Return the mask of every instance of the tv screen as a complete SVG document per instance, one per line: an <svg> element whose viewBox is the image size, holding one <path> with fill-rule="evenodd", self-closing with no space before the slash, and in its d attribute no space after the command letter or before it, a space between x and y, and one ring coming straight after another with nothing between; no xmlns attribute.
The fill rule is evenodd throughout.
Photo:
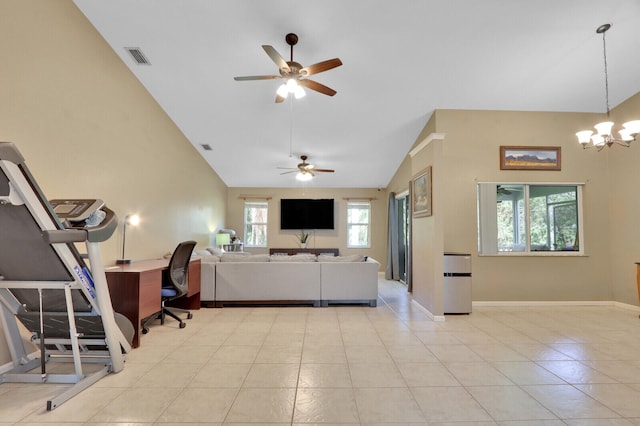
<svg viewBox="0 0 640 426"><path fill-rule="evenodd" d="M306 230L329 229L334 229L334 199L281 199L280 219L281 229L286 230Z"/></svg>

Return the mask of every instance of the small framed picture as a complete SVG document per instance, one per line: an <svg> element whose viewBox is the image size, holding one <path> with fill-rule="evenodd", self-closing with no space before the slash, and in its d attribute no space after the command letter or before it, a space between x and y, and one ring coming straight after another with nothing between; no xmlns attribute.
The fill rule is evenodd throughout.
<svg viewBox="0 0 640 426"><path fill-rule="evenodd" d="M500 146L500 170L538 170L561 171L561 147L554 147L548 146L544 147L508 146Z"/></svg>
<svg viewBox="0 0 640 426"><path fill-rule="evenodd" d="M432 216L432 189L431 185L432 181L432 168L429 166L414 176L411 182L412 195L411 204L411 209L413 217Z"/></svg>

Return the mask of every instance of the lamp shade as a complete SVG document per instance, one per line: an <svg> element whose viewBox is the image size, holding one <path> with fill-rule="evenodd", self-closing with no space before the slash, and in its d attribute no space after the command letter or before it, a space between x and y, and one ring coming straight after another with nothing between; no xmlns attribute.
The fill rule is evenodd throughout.
<svg viewBox="0 0 640 426"><path fill-rule="evenodd" d="M627 130L629 134L636 134L640 133L640 120L633 120L623 124L623 127Z"/></svg>
<svg viewBox="0 0 640 426"><path fill-rule="evenodd" d="M586 131L581 131L576 133L576 135L580 144L587 144L590 142L591 136L594 133L590 130L584 130Z"/></svg>
<svg viewBox="0 0 640 426"><path fill-rule="evenodd" d="M298 84L296 80L292 78L291 78L287 80L286 85L289 92L290 93L294 93L296 89L298 86Z"/></svg>
<svg viewBox="0 0 640 426"><path fill-rule="evenodd" d="M281 84L283 85L280 85L276 92L279 97L286 98L288 95L289 91L286 84Z"/></svg>
<svg viewBox="0 0 640 426"><path fill-rule="evenodd" d="M300 181L307 181L311 180L313 176L312 177L311 173L305 172L300 172L296 175L296 179Z"/></svg>
<svg viewBox="0 0 640 426"><path fill-rule="evenodd" d="M226 233L220 233L216 234L216 245L221 246L226 245L230 243L230 234Z"/></svg>
<svg viewBox="0 0 640 426"><path fill-rule="evenodd" d="M603 122L599 123L594 126L596 128L598 135L604 136L609 135L611 134L611 130L614 124L613 122L607 121L608 122Z"/></svg>
<svg viewBox="0 0 640 426"><path fill-rule="evenodd" d="M626 141L633 141L634 139L634 138L631 133L628 129L623 129L619 131L619 133L621 140Z"/></svg>
<svg viewBox="0 0 640 426"><path fill-rule="evenodd" d="M306 94L306 93L302 87L298 85L297 85L293 93L294 93L295 99L299 99L303 98Z"/></svg>

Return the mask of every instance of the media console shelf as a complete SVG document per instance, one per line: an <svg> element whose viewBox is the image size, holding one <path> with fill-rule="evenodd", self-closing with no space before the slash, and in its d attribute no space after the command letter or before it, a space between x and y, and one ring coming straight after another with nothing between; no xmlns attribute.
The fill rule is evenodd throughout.
<svg viewBox="0 0 640 426"><path fill-rule="evenodd" d="M300 253L311 253L316 255L325 254L332 254L335 256L339 256L339 248L270 248L269 251L270 255L276 254L280 254L293 255Z"/></svg>

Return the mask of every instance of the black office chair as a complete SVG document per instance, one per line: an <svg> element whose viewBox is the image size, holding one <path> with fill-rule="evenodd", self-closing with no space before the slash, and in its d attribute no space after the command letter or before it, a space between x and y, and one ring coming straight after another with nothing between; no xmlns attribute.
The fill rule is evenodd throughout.
<svg viewBox="0 0 640 426"><path fill-rule="evenodd" d="M161 302L161 308L159 313L155 314L144 322L142 331L145 335L148 331L148 323L159 318L163 325L166 314L180 322L179 327L183 328L187 325L176 313L187 313L187 319L192 319L192 314L187 310L179 308L166 306L166 302L179 298L187 294L188 290L188 272L190 259L193 251L197 243L194 241L187 241L179 243L173 253L167 269L163 271L162 279Z"/></svg>

